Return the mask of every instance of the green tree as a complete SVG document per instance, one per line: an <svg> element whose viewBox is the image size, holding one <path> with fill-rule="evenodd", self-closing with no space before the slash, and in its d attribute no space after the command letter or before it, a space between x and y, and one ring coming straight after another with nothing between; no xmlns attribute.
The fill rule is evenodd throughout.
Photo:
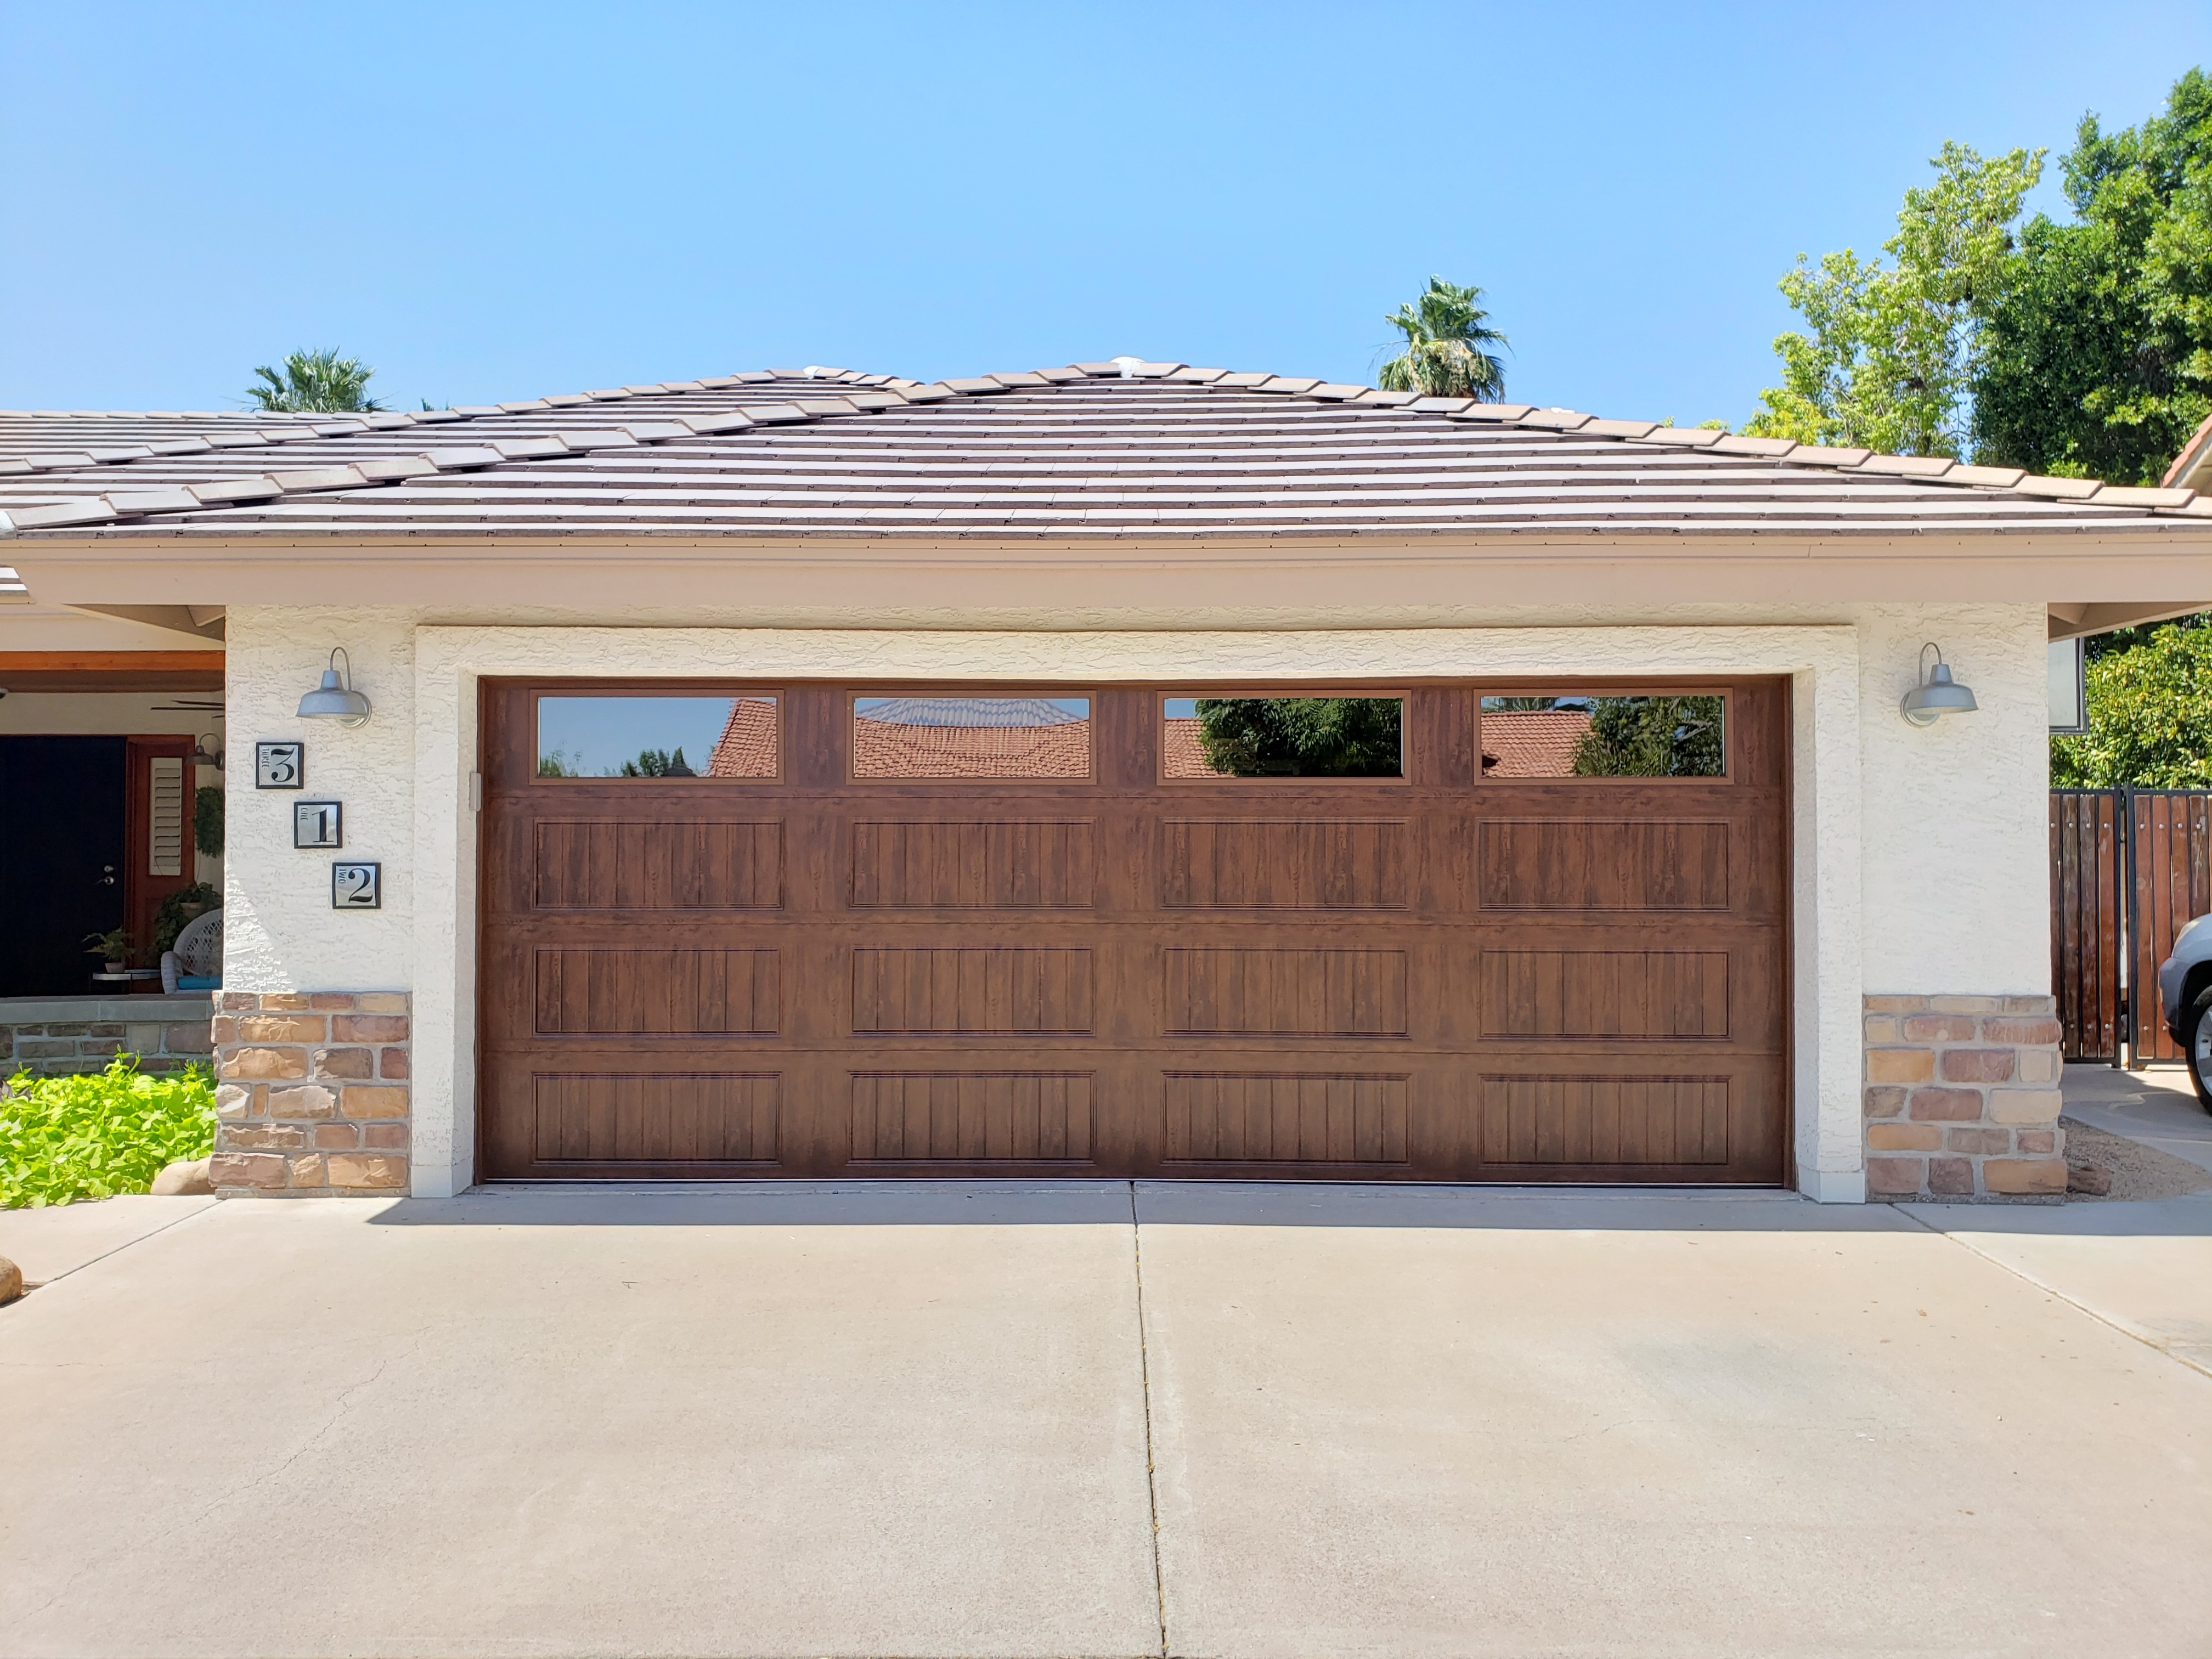
<svg viewBox="0 0 2212 1659"><path fill-rule="evenodd" d="M353 358L341 358L334 349L294 351L284 359L282 370L264 364L253 371L262 383L247 388L247 393L262 410L272 412L355 413L380 411L386 406L367 396L367 386L375 370Z"/></svg>
<svg viewBox="0 0 2212 1659"><path fill-rule="evenodd" d="M1382 365L1376 383L1383 390L1413 391L1430 397L1467 397L1497 402L1504 391L1504 365L1484 348L1510 344L1504 334L1489 327L1480 287L1453 285L1433 275L1425 290L1413 302L1403 304L1384 321L1404 335L1404 350Z"/></svg>
<svg viewBox="0 0 2212 1659"><path fill-rule="evenodd" d="M1401 702L1395 698L1198 698L1195 708L1205 757L1214 771L1241 776L1398 776L1401 773Z"/></svg>
<svg viewBox="0 0 2212 1659"><path fill-rule="evenodd" d="M2200 788L2212 787L2212 630L2191 619L2149 629L2142 644L2097 654L2087 665L2087 685L2091 730L2083 736L2052 738L2051 781L2054 786L2107 787L2121 785Z"/></svg>
<svg viewBox="0 0 2212 1659"><path fill-rule="evenodd" d="M1980 356L1980 317L2005 278L2014 246L2010 231L2026 194L2039 180L2044 152L2017 149L1986 160L1968 146L1947 142L1931 162L1938 175L1931 185L1907 190L1895 234L1882 246L1888 258L1862 260L1849 247L1808 265L1803 254L1779 285L1810 331L1784 332L1773 343L1783 366L1783 384L1761 392L1762 410L1742 428L1747 434L1907 454L1957 455L1969 421L1966 404Z"/></svg>
<svg viewBox="0 0 2212 1659"><path fill-rule="evenodd" d="M2133 128L2106 135L2094 115L2084 116L2062 167L2075 222L2063 224L2039 215L2025 227L2008 278L1988 307L1983 358L1974 387L1974 430L1979 459L2057 475L2094 477L2121 483L2154 483L2212 407L2212 78L2193 68L2171 88L2165 111Z"/></svg>
<svg viewBox="0 0 2212 1659"><path fill-rule="evenodd" d="M683 749L680 745L672 751L648 749L641 751L635 761L626 761L622 763L620 775L626 777L692 777L697 775L686 762Z"/></svg>
<svg viewBox="0 0 2212 1659"><path fill-rule="evenodd" d="M1720 776L1724 771L1723 697L1717 696L1601 697L1593 700L1591 726L1577 741L1572 765L1577 776Z"/></svg>

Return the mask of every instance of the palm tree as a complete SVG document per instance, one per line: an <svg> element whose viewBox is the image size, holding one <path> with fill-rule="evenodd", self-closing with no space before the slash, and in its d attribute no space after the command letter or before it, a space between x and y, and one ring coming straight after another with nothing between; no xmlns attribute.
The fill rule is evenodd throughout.
<svg viewBox="0 0 2212 1659"><path fill-rule="evenodd" d="M1425 292L1384 320L1405 335L1406 349L1382 366L1377 383L1384 390L1414 391L1428 396L1470 398L1497 402L1504 392L1503 364L1482 348L1509 345L1505 335L1487 326L1487 314L1481 307L1482 290L1474 286L1459 287L1432 276Z"/></svg>
<svg viewBox="0 0 2212 1659"><path fill-rule="evenodd" d="M334 349L294 351L284 359L283 372L264 364L253 371L264 384L248 387L248 394L263 410L271 412L377 412L386 406L366 396L367 386L375 370L353 358L341 358Z"/></svg>

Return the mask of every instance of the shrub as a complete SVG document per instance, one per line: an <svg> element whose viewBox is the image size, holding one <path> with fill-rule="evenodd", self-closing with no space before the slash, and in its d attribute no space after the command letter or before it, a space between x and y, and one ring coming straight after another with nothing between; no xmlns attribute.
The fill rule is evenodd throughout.
<svg viewBox="0 0 2212 1659"><path fill-rule="evenodd" d="M100 1073L43 1078L19 1071L0 1097L0 1208L32 1207L147 1191L161 1170L172 1161L204 1157L212 1150L216 1117L212 1079L196 1064L179 1074L155 1076L141 1073L137 1055L119 1054Z"/></svg>

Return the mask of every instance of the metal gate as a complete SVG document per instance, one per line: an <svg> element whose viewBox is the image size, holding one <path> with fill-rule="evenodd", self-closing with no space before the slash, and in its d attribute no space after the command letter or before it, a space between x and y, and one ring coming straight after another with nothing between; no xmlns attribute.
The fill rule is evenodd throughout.
<svg viewBox="0 0 2212 1659"><path fill-rule="evenodd" d="M2132 1066L2185 1058L2166 1030L2154 978L2182 925L2212 908L2212 791L2121 787L2110 789L2052 789L2050 802L2052 981L2067 1060L2102 1060Z"/></svg>

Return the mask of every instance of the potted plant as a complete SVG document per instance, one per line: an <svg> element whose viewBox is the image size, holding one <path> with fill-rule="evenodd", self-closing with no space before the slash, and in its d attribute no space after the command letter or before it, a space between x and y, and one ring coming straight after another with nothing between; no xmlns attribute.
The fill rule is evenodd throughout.
<svg viewBox="0 0 2212 1659"><path fill-rule="evenodd" d="M106 971L111 974L122 974L126 970L129 957L133 947L131 937L127 929L118 927L105 933L87 935L88 953L99 955L104 959Z"/></svg>

